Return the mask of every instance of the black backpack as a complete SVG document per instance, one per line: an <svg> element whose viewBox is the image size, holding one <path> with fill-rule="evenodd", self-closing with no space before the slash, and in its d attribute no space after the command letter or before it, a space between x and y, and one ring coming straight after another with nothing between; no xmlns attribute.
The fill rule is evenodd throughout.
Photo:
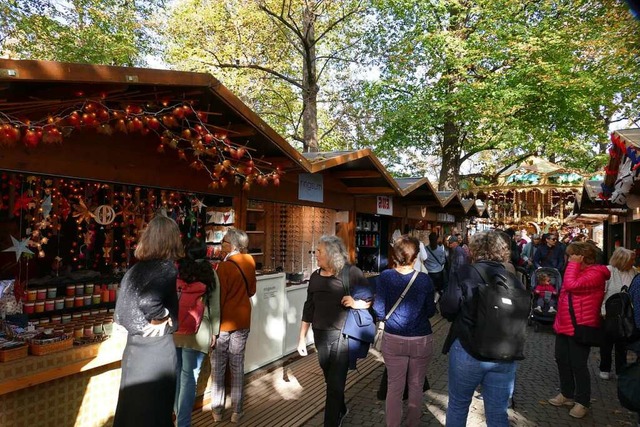
<svg viewBox="0 0 640 427"><path fill-rule="evenodd" d="M509 271L497 272L492 271L488 266L479 263L471 266L480 274L484 282L478 286L476 299L477 303L477 313L476 322L472 335L474 349L478 356L488 359L504 361L519 360L524 359L524 350L528 319L530 311L531 295L521 284L515 275Z"/></svg>
<svg viewBox="0 0 640 427"><path fill-rule="evenodd" d="M611 337L615 341L627 341L637 338L637 333L634 318L634 310L631 297L628 292L627 286L623 286L620 292L612 295L605 301L605 311L604 328L607 335Z"/></svg>

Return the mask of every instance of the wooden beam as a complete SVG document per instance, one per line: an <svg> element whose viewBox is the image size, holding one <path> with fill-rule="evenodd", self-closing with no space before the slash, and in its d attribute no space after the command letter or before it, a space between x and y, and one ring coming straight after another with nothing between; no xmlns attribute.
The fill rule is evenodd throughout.
<svg viewBox="0 0 640 427"><path fill-rule="evenodd" d="M397 195L396 191L392 188L388 187L348 187L348 191L350 194L377 195Z"/></svg>
<svg viewBox="0 0 640 427"><path fill-rule="evenodd" d="M369 178L379 178L383 176L379 171L375 170L348 170L346 171L335 171L331 172L332 176L339 179L348 179Z"/></svg>

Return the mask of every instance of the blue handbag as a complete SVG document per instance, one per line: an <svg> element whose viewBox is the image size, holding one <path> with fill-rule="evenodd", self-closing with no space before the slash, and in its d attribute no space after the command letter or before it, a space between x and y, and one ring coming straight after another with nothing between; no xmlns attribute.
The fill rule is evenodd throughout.
<svg viewBox="0 0 640 427"><path fill-rule="evenodd" d="M349 309L342 330L342 334L348 343L349 359L349 369L356 369L356 365L357 359L366 358L371 344L375 340L376 328L373 316L367 309ZM358 289L355 289L353 295L350 293L349 284L349 265L345 265L342 271L341 277L345 295L351 295L355 298L360 297Z"/></svg>
<svg viewBox="0 0 640 427"><path fill-rule="evenodd" d="M372 314L366 309L350 309L347 314L347 317L342 332L346 336L368 343L373 343L376 332L376 327Z"/></svg>

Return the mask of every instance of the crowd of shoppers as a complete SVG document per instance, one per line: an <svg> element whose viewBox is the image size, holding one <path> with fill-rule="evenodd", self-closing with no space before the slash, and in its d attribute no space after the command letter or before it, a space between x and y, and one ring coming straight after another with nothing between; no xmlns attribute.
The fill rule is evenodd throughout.
<svg viewBox="0 0 640 427"><path fill-rule="evenodd" d="M387 375L385 412L386 426L400 426L403 419L403 392L408 396L406 425L419 426L421 417L424 381L434 349L430 319L437 311L438 297L442 315L452 323L442 351L448 355L449 390L446 426L465 426L471 401L476 389L481 386L488 426L509 426L507 411L514 387L518 361L493 359L481 356L474 347L473 332L478 321L479 285L487 279L480 271L514 278L513 285L521 290L526 286L511 273L519 266L528 274L542 266L564 272L554 325L556 336L555 351L560 393L547 401L554 406L570 407L569 415L580 419L588 413L590 402L590 380L587 364L590 348L575 337L575 324L598 327L606 313L606 298L628 287L634 303L640 307L640 279L634 280L635 252L617 247L607 266L601 265L602 252L595 244L577 235L572 242L562 242L556 233L528 236L526 232L489 231L477 233L467 239L456 233L443 240L433 232L424 243L408 235L397 236L391 243L391 267L381 273L372 286L357 267L348 263L348 253L340 237L322 236L315 250L318 269L311 274L303 311L297 349L301 356L307 356L307 333L312 327L315 346L325 382L324 426L340 427L348 411L344 395L349 362L349 345L342 331L349 309L370 309L377 319L386 321L382 350ZM211 411L214 423L223 420L226 401L225 376L229 367L231 422L239 423L243 415L244 377L244 355L251 324L251 298L256 292L255 260L246 253L248 238L245 232L231 227L222 240L223 261L214 266L206 258L206 244L194 238L183 248L177 223L160 213L148 224L135 251L137 261L123 278L114 318L128 333L122 361L122 376L114 426L143 425L189 427L199 378L206 355L211 355ZM178 331L180 289L193 284L202 285L204 312L196 330L187 334ZM600 378L611 379L611 352L615 350L615 369L618 374L625 365L628 348L640 352L640 343L619 343L608 338L600 348ZM640 310L635 311L636 323L640 327Z"/></svg>

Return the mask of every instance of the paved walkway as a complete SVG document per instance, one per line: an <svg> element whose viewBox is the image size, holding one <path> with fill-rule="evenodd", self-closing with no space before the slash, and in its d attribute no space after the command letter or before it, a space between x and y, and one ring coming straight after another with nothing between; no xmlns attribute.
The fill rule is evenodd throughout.
<svg viewBox="0 0 640 427"><path fill-rule="evenodd" d="M592 403L590 413L582 420L571 419L568 408L557 408L547 404L546 399L558 393L557 371L553 356L554 350L554 335L550 327L544 326L536 333L529 327L526 352L527 358L521 362L518 370L515 395L516 407L509 411L511 424L518 427L549 426L557 427L570 426L592 426L605 427L623 426L636 427L636 415L621 407L618 403L615 380L605 381L598 378L598 349L592 350L589 362L592 381ZM271 367L270 372L254 373L248 380L248 390L243 425L268 426L301 426L318 427L323 425L322 411L324 400L322 377L315 354L299 359L291 358L284 361L284 367ZM384 366L371 355L366 361L360 362L361 372L350 372L346 394L350 411L342 426L384 426L384 402L376 400L376 393ZM436 352L428 370L428 376L432 389L425 393L422 421L423 426L441 426L445 424L445 415L447 404L447 357L439 352L450 324L438 316L433 321ZM485 426L482 400L474 399L471 405L468 426ZM197 418L194 412L194 426L211 425L208 407ZM286 382L286 391L281 390L278 382Z"/></svg>

